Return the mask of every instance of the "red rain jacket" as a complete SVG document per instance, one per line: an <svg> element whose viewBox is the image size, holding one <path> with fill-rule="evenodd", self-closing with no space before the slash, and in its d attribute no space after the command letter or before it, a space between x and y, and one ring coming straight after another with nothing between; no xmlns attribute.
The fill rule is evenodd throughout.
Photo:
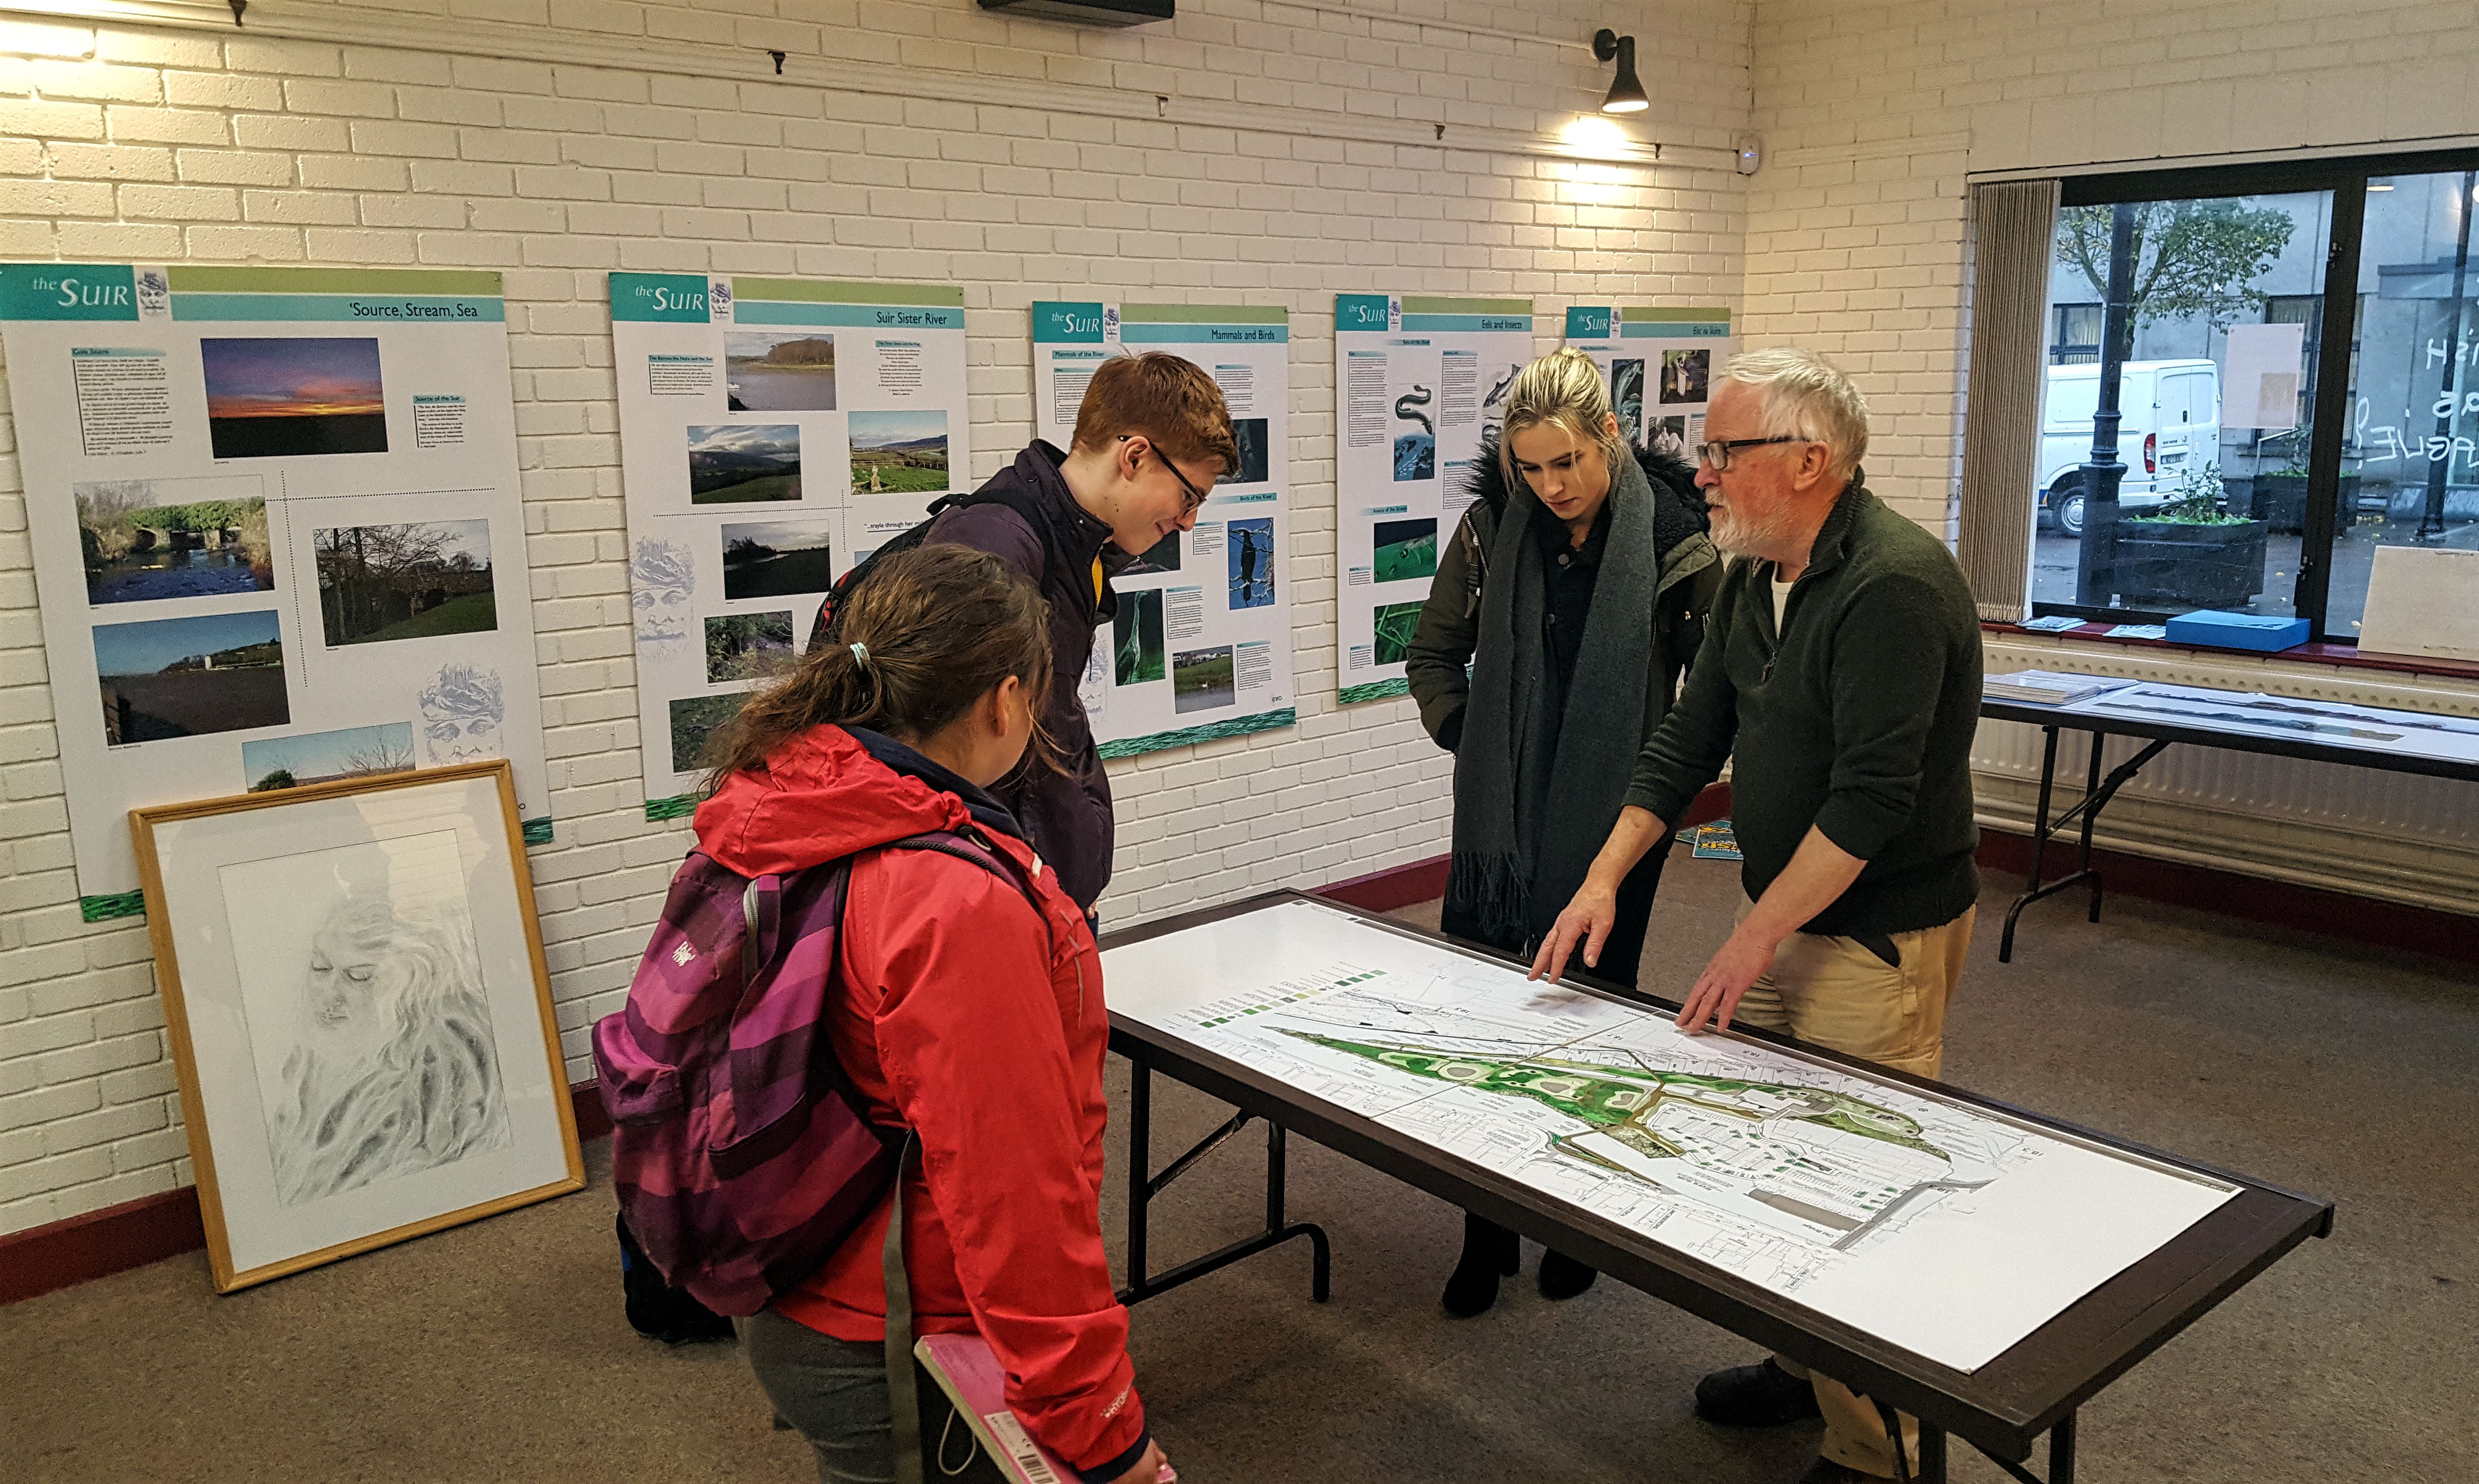
<svg viewBox="0 0 2479 1484"><path fill-rule="evenodd" d="M923 1159L906 1192L915 1334L979 1332L1007 1371L1006 1400L1039 1441L1081 1471L1128 1454L1147 1431L1127 1351L1128 1311L1115 1300L1098 1223L1106 1109L1102 1071L1108 1032L1097 946L1081 912L1023 840L986 827L982 832L1031 873L1049 923L1038 922L1016 888L978 865L927 851L862 855L851 869L836 978L824 1020L832 1049L872 1122L916 1128ZM742 876L792 871L927 831L964 828L971 818L960 798L879 761L850 732L823 725L783 748L763 774L734 774L695 814L699 849ZM820 1269L775 1303L779 1314L851 1343L882 1343L886 1306L880 1262L891 1203L882 1203Z"/></svg>

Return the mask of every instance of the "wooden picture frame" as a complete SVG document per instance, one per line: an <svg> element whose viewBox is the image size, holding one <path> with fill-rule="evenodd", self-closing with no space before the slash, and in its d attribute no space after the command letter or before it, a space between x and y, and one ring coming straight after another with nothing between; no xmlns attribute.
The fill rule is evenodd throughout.
<svg viewBox="0 0 2479 1484"><path fill-rule="evenodd" d="M509 763L495 760L138 809L129 815L215 1284L224 1293L582 1189L585 1181Z"/></svg>

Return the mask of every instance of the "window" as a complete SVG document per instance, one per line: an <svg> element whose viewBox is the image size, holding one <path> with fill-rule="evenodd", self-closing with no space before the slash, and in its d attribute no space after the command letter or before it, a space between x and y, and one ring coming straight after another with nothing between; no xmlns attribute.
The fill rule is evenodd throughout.
<svg viewBox="0 0 2479 1484"><path fill-rule="evenodd" d="M2479 264L2468 218L2479 206L2479 152L2442 153L2134 173L2064 181L2050 278L2051 326L2035 500L2034 611L2145 624L2202 607L2304 617L2313 638L2354 643L2378 550L2397 545L2479 549ZM2092 477L2108 361L2116 364L2118 500L2106 511Z"/></svg>
<svg viewBox="0 0 2479 1484"><path fill-rule="evenodd" d="M2099 361L2104 305L2098 302L2055 304L2052 317L2055 328L2049 358L2052 365L2085 364Z"/></svg>

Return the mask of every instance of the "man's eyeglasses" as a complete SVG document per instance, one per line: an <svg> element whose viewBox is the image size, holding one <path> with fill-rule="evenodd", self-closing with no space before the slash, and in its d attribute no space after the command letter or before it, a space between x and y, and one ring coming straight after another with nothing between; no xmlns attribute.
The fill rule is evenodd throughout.
<svg viewBox="0 0 2479 1484"><path fill-rule="evenodd" d="M1783 444L1814 442L1793 435L1709 442L1698 446L1696 452L1700 463L1718 473L1726 472L1731 466L1733 450L1751 448Z"/></svg>
<svg viewBox="0 0 2479 1484"><path fill-rule="evenodd" d="M1183 514L1194 513L1199 510L1208 499L1207 493L1196 488L1167 456L1161 454L1159 448L1151 448L1155 455L1166 470L1170 472L1183 489L1186 501ZM1128 442L1133 435L1119 435L1118 442Z"/></svg>

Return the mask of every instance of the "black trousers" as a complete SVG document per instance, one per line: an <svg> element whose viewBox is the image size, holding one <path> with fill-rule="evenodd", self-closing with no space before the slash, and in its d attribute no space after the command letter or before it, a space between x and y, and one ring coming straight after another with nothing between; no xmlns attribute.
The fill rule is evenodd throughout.
<svg viewBox="0 0 2479 1484"><path fill-rule="evenodd" d="M1637 984L1651 908L1667 855L1675 842L1674 836L1665 836L1622 882L1617 897L1615 920L1597 967L1585 968L1580 946L1571 959L1569 967L1633 988ZM1470 914L1449 906L1442 910L1441 930L1448 935L1506 953L1528 956L1540 946L1538 937L1503 942L1484 934ZM1566 903L1541 904L1545 915L1552 922Z"/></svg>

